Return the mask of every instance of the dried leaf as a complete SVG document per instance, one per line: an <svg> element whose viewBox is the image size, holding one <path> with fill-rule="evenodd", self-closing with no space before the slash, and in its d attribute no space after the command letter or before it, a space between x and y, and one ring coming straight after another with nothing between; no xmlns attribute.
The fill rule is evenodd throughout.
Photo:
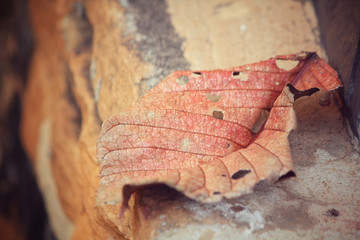
<svg viewBox="0 0 360 240"><path fill-rule="evenodd" d="M97 195L97 204L112 204L120 202L126 207L129 196L134 190L152 184L163 183L180 191L190 198L203 202L214 202L226 198L233 198L252 191L253 187L261 180L272 182L289 173L293 168L288 139L289 131L295 128L296 120L293 105L294 98L312 94L315 88L330 91L340 86L340 82L335 71L314 53L303 52L298 54L279 56L261 62L228 69L196 72L188 71L176 71L149 92L130 110L113 116L104 122L98 141L97 149L100 168L100 182ZM277 67L278 60L287 61L298 61L297 65L288 71ZM263 114L264 110L269 111L268 116ZM256 126L257 132L251 130Z"/></svg>

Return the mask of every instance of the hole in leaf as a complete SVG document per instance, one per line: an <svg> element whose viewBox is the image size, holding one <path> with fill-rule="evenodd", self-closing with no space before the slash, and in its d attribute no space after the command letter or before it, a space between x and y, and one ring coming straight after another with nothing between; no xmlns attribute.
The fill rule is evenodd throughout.
<svg viewBox="0 0 360 240"><path fill-rule="evenodd" d="M208 99L213 102L216 102L220 100L221 98L221 96L219 95L214 95L210 93L206 93L205 95L207 99Z"/></svg>
<svg viewBox="0 0 360 240"><path fill-rule="evenodd" d="M212 193L215 195L222 194L218 191L216 191Z"/></svg>
<svg viewBox="0 0 360 240"><path fill-rule="evenodd" d="M198 78L202 76L202 73L200 72L192 72L190 76L190 78Z"/></svg>
<svg viewBox="0 0 360 240"><path fill-rule="evenodd" d="M269 111L265 109L261 111L256 121L252 127L251 131L254 133L257 133L262 127L267 120L269 115Z"/></svg>
<svg viewBox="0 0 360 240"><path fill-rule="evenodd" d="M217 119L223 120L224 116L223 112L221 111L213 111L213 117Z"/></svg>
<svg viewBox="0 0 360 240"><path fill-rule="evenodd" d="M298 65L299 61L297 60L289 60L277 59L276 62L277 67L284 70L288 71L294 68Z"/></svg>
<svg viewBox="0 0 360 240"><path fill-rule="evenodd" d="M180 76L176 79L176 82L180 85L186 85L188 83L189 79L189 77L184 75Z"/></svg>
<svg viewBox="0 0 360 240"><path fill-rule="evenodd" d="M320 90L317 88L312 88L302 91L297 90L297 89L290 84L287 84L287 86L292 94L294 95L294 100L296 100L301 97L306 96L310 96L316 92Z"/></svg>
<svg viewBox="0 0 360 240"><path fill-rule="evenodd" d="M338 217L340 215L339 211L333 208L328 210L327 210L325 214L327 216L334 217Z"/></svg>
<svg viewBox="0 0 360 240"><path fill-rule="evenodd" d="M223 174L220 176L225 177L226 177L226 174Z"/></svg>
<svg viewBox="0 0 360 240"><path fill-rule="evenodd" d="M280 177L278 180L278 181L289 178L294 177L297 175L292 171L290 171Z"/></svg>
<svg viewBox="0 0 360 240"><path fill-rule="evenodd" d="M236 172L230 177L235 180L239 179L243 177L251 172L251 170L240 170Z"/></svg>
<svg viewBox="0 0 360 240"><path fill-rule="evenodd" d="M308 53L304 52L300 52L302 53L298 53L296 58L299 59L303 60L307 58L305 57L308 57ZM310 56L312 55L311 53Z"/></svg>
<svg viewBox="0 0 360 240"><path fill-rule="evenodd" d="M240 71L236 71L232 73L232 75L235 79L239 79L243 81L247 81L248 79L248 74Z"/></svg>

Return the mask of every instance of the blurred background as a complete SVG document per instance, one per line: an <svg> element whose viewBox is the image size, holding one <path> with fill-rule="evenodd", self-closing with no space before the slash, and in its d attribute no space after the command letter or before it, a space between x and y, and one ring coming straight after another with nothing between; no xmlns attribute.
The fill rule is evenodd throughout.
<svg viewBox="0 0 360 240"><path fill-rule="evenodd" d="M32 29L29 17L28 7L26 1L15 1L8 0L0 2L0 43L1 47L0 54L0 239L55 239L50 228L43 200L38 187L33 170L33 167L22 146L20 139L21 100L24 89L26 85L30 61L34 48L34 41Z"/></svg>
<svg viewBox="0 0 360 240"><path fill-rule="evenodd" d="M360 2L355 0L343 1L330 0L242 1L232 0L190 1L160 0L92 0L84 1L62 0L51 1L33 0L1 0L0 5L0 239L101 239L112 228L118 238L130 238L132 230L126 230L124 226L110 228L94 209L94 196L98 180L95 148L97 135L103 120L110 115L127 108L174 70L199 70L229 67L264 60L279 54L295 53L303 50L315 51L336 69L344 85L344 89L340 92L343 103L341 108L345 129L354 148L359 148L360 114ZM140 228L129 220L134 229Z"/></svg>

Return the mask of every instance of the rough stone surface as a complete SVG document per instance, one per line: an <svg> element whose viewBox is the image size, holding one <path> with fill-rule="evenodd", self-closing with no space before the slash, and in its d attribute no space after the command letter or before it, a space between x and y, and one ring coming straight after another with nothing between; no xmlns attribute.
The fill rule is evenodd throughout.
<svg viewBox="0 0 360 240"><path fill-rule="evenodd" d="M50 216L52 228L59 239L237 239L240 235L247 239L299 239L318 238L335 239L340 238L355 239L359 237L360 225L359 198L359 155L353 151L337 105L322 108L317 104L321 93L311 98L299 99L296 108L299 119L299 128L290 135L297 177L284 180L274 185L259 184L254 193L241 198L225 201L215 204L201 204L190 200L168 187L156 187L133 195L130 201L130 210L125 212L123 218L119 218L119 206L95 207L94 202L98 179L98 168L95 150L96 142L102 121L107 117L130 106L145 92L174 69L197 70L230 67L267 59L278 54L294 53L302 50L315 51L322 57L326 57L319 43L316 18L311 3L307 1L191 1L157 1L145 8L140 6L147 1L89 1L79 2L65 1L30 1L29 5L36 46L23 101L22 140L26 150L32 161ZM163 27L159 29L151 23L153 19Z"/></svg>
<svg viewBox="0 0 360 240"><path fill-rule="evenodd" d="M359 235L360 213L357 209L359 205L359 154L353 151L349 138L344 129L341 115L336 104L326 107L321 107L318 103L321 93L301 99L294 105L298 116L298 128L290 134L290 139L297 177L279 181L274 185L262 184L258 186L254 193L240 198L225 201L215 204L201 204L187 199L181 195L167 188L151 189L143 192L140 201L140 208L152 213L145 219L150 225L151 232L147 233L154 239L180 239L188 235L187 239L239 239L239 235L246 239L280 239L284 238L295 239L357 239ZM167 212L176 213L171 215Z"/></svg>
<svg viewBox="0 0 360 240"><path fill-rule="evenodd" d="M319 26L326 51L329 58L329 62L338 72L343 81L345 87L344 98L346 105L351 111L344 111L349 119L354 135L359 139L360 137L360 30L358 27L360 23L359 10L360 12L360 2L355 0L351 1L340 1L332 0L328 1L318 0L314 0L314 3L319 20ZM360 146L359 141L356 143L358 149Z"/></svg>
<svg viewBox="0 0 360 240"><path fill-rule="evenodd" d="M159 187L143 191L139 203L141 212L149 230L143 236L150 236L154 239L222 239L239 239L239 235L246 239L279 239L283 238L296 239L357 239L359 235L359 221L360 213L357 209L359 205L359 155L354 151L344 128L342 118L336 104L337 100L334 95L333 104L328 107L321 107L318 103L322 95L319 93L314 96L301 99L294 105L298 115L298 129L290 134L290 139L297 177L279 181L275 185L259 184L254 193L237 199L227 200L214 204L201 204L188 199L181 194L166 187Z"/></svg>

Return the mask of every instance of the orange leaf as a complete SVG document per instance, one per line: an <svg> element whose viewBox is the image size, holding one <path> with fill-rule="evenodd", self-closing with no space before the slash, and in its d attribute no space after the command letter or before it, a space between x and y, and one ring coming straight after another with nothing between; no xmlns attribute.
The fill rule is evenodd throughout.
<svg viewBox="0 0 360 240"><path fill-rule="evenodd" d="M111 204L121 202L125 207L131 193L137 189L152 184L162 183L181 191L187 196L200 202L212 202L235 197L251 192L256 183L262 180L273 181L293 170L293 166L287 136L296 124L295 113L293 109L294 98L312 94L315 88L330 91L340 86L340 82L335 71L314 53L304 52L298 54L279 56L261 62L223 70L203 71L196 72L188 71L175 71L149 92L130 110L113 116L104 122L98 141L97 150L100 167L101 180L98 189L97 204ZM280 69L275 61L298 61L296 66L290 70ZM270 111L267 121L265 111Z"/></svg>

